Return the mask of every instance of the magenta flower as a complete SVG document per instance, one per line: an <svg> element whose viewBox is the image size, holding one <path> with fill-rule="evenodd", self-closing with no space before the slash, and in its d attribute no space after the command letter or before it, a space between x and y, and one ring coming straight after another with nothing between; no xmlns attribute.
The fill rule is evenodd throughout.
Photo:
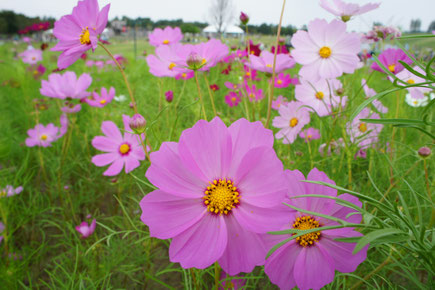
<svg viewBox="0 0 435 290"><path fill-rule="evenodd" d="M298 78L291 78L291 75L289 74L280 73L276 76L274 86L277 88L285 88L292 84L293 85L295 85L299 83Z"/></svg>
<svg viewBox="0 0 435 290"><path fill-rule="evenodd" d="M138 136L137 135L126 132L122 135L116 124L111 121L104 121L102 124L102 131L105 136L96 136L92 141L92 145L97 149L108 153L106 153L97 155L92 158L92 163L99 167L102 167L111 164L107 170L102 174L106 176L114 176L120 173L125 166L125 173L129 173L140 165L139 161L145 159L145 155Z"/></svg>
<svg viewBox="0 0 435 290"><path fill-rule="evenodd" d="M183 36L183 35L180 28L178 27L173 28L169 26L168 26L162 30L161 28L155 28L149 35L149 43L152 45L157 47L163 45L170 45L178 43L182 40Z"/></svg>
<svg viewBox="0 0 435 290"><path fill-rule="evenodd" d="M289 54L289 52L287 48L284 44L279 44L278 47L277 54ZM270 51L271 51L272 54L276 53L275 52L275 46L272 46Z"/></svg>
<svg viewBox="0 0 435 290"><path fill-rule="evenodd" d="M330 157L332 152L337 155L340 154L340 148L344 148L345 144L343 138L339 138L337 141L335 140L334 139L329 142L329 145L326 151L326 155ZM328 144L324 143L319 146L319 152L321 156L325 156L325 150Z"/></svg>
<svg viewBox="0 0 435 290"><path fill-rule="evenodd" d="M53 98L66 99L66 98L79 99L85 98L91 94L86 91L92 83L92 79L90 75L85 73L81 75L78 80L75 73L71 71L66 71L63 75L61 74L53 73L48 76L48 81L42 80L41 85L40 93L45 96Z"/></svg>
<svg viewBox="0 0 435 290"><path fill-rule="evenodd" d="M226 87L231 90L238 91L241 87L243 85L239 84L234 84L228 81L227 81L224 83L225 87Z"/></svg>
<svg viewBox="0 0 435 290"><path fill-rule="evenodd" d="M385 50L378 56L379 61L391 72L391 73L396 74L400 72L404 69L403 65L398 62L400 60L410 65L412 64L412 60L399 48L399 49L390 48ZM375 62L371 65L371 68L380 72L384 72L382 68Z"/></svg>
<svg viewBox="0 0 435 290"><path fill-rule="evenodd" d="M101 87L101 95L94 91L92 94L92 99L87 97L86 101L90 106L97 107L101 108L112 102L112 101L115 96L115 91L114 87L110 87L109 92L105 87Z"/></svg>
<svg viewBox="0 0 435 290"><path fill-rule="evenodd" d="M42 61L42 50L32 48L25 51L20 54L19 55L24 63L30 64L32 65L37 63L38 62Z"/></svg>
<svg viewBox="0 0 435 290"><path fill-rule="evenodd" d="M360 149L355 153L354 158L354 159L361 158L365 158L363 159L367 158L367 151L363 149Z"/></svg>
<svg viewBox="0 0 435 290"><path fill-rule="evenodd" d="M281 129L275 135L276 138L279 139L283 138L283 144L290 144L294 142L298 134L306 124L310 123L310 118L309 111L304 107L302 103L294 101L292 101L284 106L280 106L278 110L280 116L275 117L272 122L273 127Z"/></svg>
<svg viewBox="0 0 435 290"><path fill-rule="evenodd" d="M271 74L273 71L273 66L274 54L268 51L262 51L260 56L252 55L249 56L249 61L245 65L253 69ZM276 59L276 63L275 72L278 73L282 72L287 69L292 68L295 64L294 59L288 55L282 54L277 54Z"/></svg>
<svg viewBox="0 0 435 290"><path fill-rule="evenodd" d="M83 53L84 53L90 49L95 50L98 42L98 36L102 33L106 26L108 18L108 13L110 8L110 4L106 5L100 12L97 0L84 0L78 2L77 6L73 8L72 14L63 16L62 18L54 23L53 34L59 41L54 48L50 49L53 51L62 51L58 59L58 69L65 69L81 57Z"/></svg>
<svg viewBox="0 0 435 290"><path fill-rule="evenodd" d="M256 85L254 84L251 86L250 87L245 79L245 81L244 86L246 95L251 102L254 101L259 101L265 97L262 89L257 89Z"/></svg>
<svg viewBox="0 0 435 290"><path fill-rule="evenodd" d="M239 49L235 52L235 56L241 60L243 58L248 56L248 54L246 50L239 50Z"/></svg>
<svg viewBox="0 0 435 290"><path fill-rule="evenodd" d="M347 132L350 137L351 142L357 144L360 148L365 149L371 145L375 145L378 140L378 136L383 127L383 124L377 124L367 123L359 120L362 119L380 119L380 116L376 113L372 113L368 108L364 108L352 121L347 124Z"/></svg>
<svg viewBox="0 0 435 290"><path fill-rule="evenodd" d="M284 97L281 95L277 97L277 99L272 101L272 109L278 110L280 106L285 105L289 104L288 103L288 100Z"/></svg>
<svg viewBox="0 0 435 290"><path fill-rule="evenodd" d="M304 130L299 133L299 137L305 140L306 144L309 141L313 140L320 139L320 132L318 129L312 128L311 127L309 128Z"/></svg>
<svg viewBox="0 0 435 290"><path fill-rule="evenodd" d="M392 26L388 27L384 26L374 26L372 30L367 32L363 37L363 40L367 42L377 42L381 40L385 40L387 39L391 40L395 38L399 37L402 35L401 31L397 28Z"/></svg>
<svg viewBox="0 0 435 290"><path fill-rule="evenodd" d="M271 282L277 285L282 289L291 289L297 286L300 290L311 289L319 289L333 281L335 271L347 273L353 272L366 258L368 245L356 254L352 254L356 243L349 243L335 240L339 238L359 237L363 235L352 228L341 228L321 231L322 227L339 225L338 222L332 221L325 218L296 211L287 207L284 214L287 218L287 224L283 226L282 230L291 228L296 229L310 229L319 228L318 232L306 234L287 243L280 247L266 260L265 271ZM362 217L356 210L339 204L334 199L313 197L299 198L291 198L299 195L314 194L336 197L360 207L362 203L354 196L347 194L337 195L337 191L326 186L302 182L305 178L301 172L286 170L289 190L285 202L307 211L311 211L335 217L351 223L361 223ZM307 180L320 181L335 184L326 174L314 168L307 176ZM290 235L269 235L266 239L270 247L290 237Z"/></svg>
<svg viewBox="0 0 435 290"><path fill-rule="evenodd" d="M27 69L33 76L35 79L39 79L46 71L46 68L41 64L38 65L34 64L35 65L30 65Z"/></svg>
<svg viewBox="0 0 435 290"><path fill-rule="evenodd" d="M81 104L75 104L69 101L66 101L64 107L61 108L61 111L68 114L75 113L79 112L81 109Z"/></svg>
<svg viewBox="0 0 435 290"><path fill-rule="evenodd" d="M211 90L215 92L219 90L221 88L216 84L212 84L209 86Z"/></svg>
<svg viewBox="0 0 435 290"><path fill-rule="evenodd" d="M352 16L360 15L375 9L379 7L381 3L369 3L360 7L358 4L350 3L346 3L340 0L333 0L334 5L327 0L320 0L320 6L326 10L334 15L339 17L345 22L351 19Z"/></svg>
<svg viewBox="0 0 435 290"><path fill-rule="evenodd" d="M35 128L27 130L28 137L25 141L26 146L30 147L37 146L47 147L51 146L51 143L54 142L63 136L67 131L68 125L68 121L67 116L63 114L60 118L60 122L61 126L60 128L56 127L54 124L50 123L46 126L40 124L36 124Z"/></svg>
<svg viewBox="0 0 435 290"><path fill-rule="evenodd" d="M375 96L377 94L375 90L374 92L374 89L368 87L368 86L365 79L362 79L361 83L364 91L367 99L368 98ZM376 109L379 113L383 113L384 114L388 112L388 108L383 105L380 100L374 99L376 100L373 100L372 104Z"/></svg>
<svg viewBox="0 0 435 290"><path fill-rule="evenodd" d="M245 80L249 80L248 79L255 81L259 81L261 79L257 77L257 72L256 70L249 67L245 65L244 64L244 68L243 66L245 72L244 77Z"/></svg>
<svg viewBox="0 0 435 290"><path fill-rule="evenodd" d="M6 187L2 189L0 189L0 198L3 197L10 197L14 195L16 195L22 192L23 188L22 186L16 187L18 188L12 188L14 187L10 185L6 185Z"/></svg>
<svg viewBox="0 0 435 290"><path fill-rule="evenodd" d="M228 106L232 107L237 106L240 102L241 100L240 93L232 92L231 90L225 97L225 101L228 105Z"/></svg>
<svg viewBox="0 0 435 290"><path fill-rule="evenodd" d="M96 226L96 219L93 219L90 225L88 225L88 223L84 221L79 225L75 227L76 231L80 233L82 239L84 239L88 237L94 233Z"/></svg>
<svg viewBox="0 0 435 290"><path fill-rule="evenodd" d="M171 102L172 102L174 95L172 90L167 91L165 93L165 97L166 101L170 103Z"/></svg>
<svg viewBox="0 0 435 290"><path fill-rule="evenodd" d="M300 30L295 33L292 38L292 43L295 48L291 53L297 63L304 65L298 73L307 80L312 81L316 81L320 79L330 79L339 77L344 73L353 73L358 66L359 60L357 55L360 51L360 36L355 33L346 33L346 23L338 20L334 20L329 23L325 20L315 19L308 24L308 32Z"/></svg>
<svg viewBox="0 0 435 290"><path fill-rule="evenodd" d="M5 227L3 223L1 221L0 223L0 234L4 231ZM0 236L0 243L1 243L4 237L2 236Z"/></svg>
<svg viewBox="0 0 435 290"><path fill-rule="evenodd" d="M274 219L282 216L273 208L281 202L287 190L281 161L277 157L273 149L273 136L271 131L264 128L260 122L251 123L244 119L240 119L227 128L220 118L216 117L210 122L200 120L191 128L184 131L181 135L179 142L163 142L159 150L151 154L151 164L145 176L158 189L146 195L140 203L142 211L141 220L149 227L150 236L162 239L172 239L169 249L170 262L179 262L184 269L192 267L203 269L218 261L222 269L231 276L244 272L251 272L256 265L263 265L265 258L266 250L259 234L267 232L287 221Z"/></svg>

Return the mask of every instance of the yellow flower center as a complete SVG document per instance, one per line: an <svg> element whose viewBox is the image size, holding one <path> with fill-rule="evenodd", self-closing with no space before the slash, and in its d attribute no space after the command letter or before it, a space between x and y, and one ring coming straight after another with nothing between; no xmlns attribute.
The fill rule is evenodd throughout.
<svg viewBox="0 0 435 290"><path fill-rule="evenodd" d="M45 134L44 134L40 136L40 139L45 141L46 139L47 141L48 136Z"/></svg>
<svg viewBox="0 0 435 290"><path fill-rule="evenodd" d="M249 98L253 98L253 93L251 93L247 96L249 96Z"/></svg>
<svg viewBox="0 0 435 290"><path fill-rule="evenodd" d="M236 102L236 98L234 97L232 97L231 100L233 103Z"/></svg>
<svg viewBox="0 0 435 290"><path fill-rule="evenodd" d="M237 89L237 85L235 83L233 86L234 89Z"/></svg>
<svg viewBox="0 0 435 290"><path fill-rule="evenodd" d="M216 180L216 178L213 182L209 182L210 184L204 192L205 196L203 198L208 211L212 213L221 215L223 214L227 215L234 208L240 203L240 194L234 184L231 180L223 179Z"/></svg>
<svg viewBox="0 0 435 290"><path fill-rule="evenodd" d="M202 65L206 63L207 61L204 57L201 62Z"/></svg>
<svg viewBox="0 0 435 290"><path fill-rule="evenodd" d="M171 70L177 65L174 63L170 63L168 67L169 69L170 70Z"/></svg>
<svg viewBox="0 0 435 290"><path fill-rule="evenodd" d="M36 70L34 70L33 73L34 75L38 75L40 73Z"/></svg>
<svg viewBox="0 0 435 290"><path fill-rule="evenodd" d="M90 37L90 35L88 27L86 27L86 28L82 30L82 34L80 36L80 40L81 44L85 44L87 45L91 44Z"/></svg>
<svg viewBox="0 0 435 290"><path fill-rule="evenodd" d="M408 81L407 79L407 83L412 84L416 83L415 82L413 79L409 79Z"/></svg>
<svg viewBox="0 0 435 290"><path fill-rule="evenodd" d="M292 128L296 126L298 123L298 119L296 118L292 118L289 123L290 127L292 127Z"/></svg>
<svg viewBox="0 0 435 290"><path fill-rule="evenodd" d="M36 57L31 57L31 60L34 60L32 61L36 60Z"/></svg>
<svg viewBox="0 0 435 290"><path fill-rule="evenodd" d="M313 138L312 137L312 135L310 134L306 137L309 139Z"/></svg>
<svg viewBox="0 0 435 290"><path fill-rule="evenodd" d="M295 229L302 230L307 230L317 228L319 228L319 222L310 216L297 217L293 224L293 228ZM314 232L306 234L296 238L296 240L300 245L304 247L313 245L313 244L319 240L321 233L319 230L318 232Z"/></svg>
<svg viewBox="0 0 435 290"><path fill-rule="evenodd" d="M252 55L256 53L254 51L250 51L250 55L251 53Z"/></svg>
<svg viewBox="0 0 435 290"><path fill-rule="evenodd" d="M104 100L100 100L100 104L105 104L106 102L106 100L102 99Z"/></svg>
<svg viewBox="0 0 435 290"><path fill-rule="evenodd" d="M413 101L413 104L416 105L418 104L418 101Z"/></svg>
<svg viewBox="0 0 435 290"><path fill-rule="evenodd" d="M325 46L321 48L320 47L319 53L320 57L325 58L326 58L330 57L331 53L332 53L330 48L326 46Z"/></svg>
<svg viewBox="0 0 435 290"><path fill-rule="evenodd" d="M315 97L320 100L322 100L324 97L324 93L320 91L318 92L316 92Z"/></svg>
<svg viewBox="0 0 435 290"><path fill-rule="evenodd" d="M248 72L246 72L246 76L249 77L251 76L251 74L248 70Z"/></svg>
<svg viewBox="0 0 435 290"><path fill-rule="evenodd" d="M277 84L282 84L283 83L281 79L278 79L277 82Z"/></svg>
<svg viewBox="0 0 435 290"><path fill-rule="evenodd" d="M169 44L171 42L169 40L165 40L164 39L163 44Z"/></svg>
<svg viewBox="0 0 435 290"><path fill-rule="evenodd" d="M187 76L187 74L186 73L182 73L182 78L186 78Z"/></svg>
<svg viewBox="0 0 435 290"><path fill-rule="evenodd" d="M394 64L392 64L388 66L388 70L393 73L395 72L395 66L397 65Z"/></svg>
<svg viewBox="0 0 435 290"><path fill-rule="evenodd" d="M274 66L271 64L266 64L266 67L272 68Z"/></svg>
<svg viewBox="0 0 435 290"><path fill-rule="evenodd" d="M0 191L0 197L6 197L7 195L6 191L4 190L2 191Z"/></svg>
<svg viewBox="0 0 435 290"><path fill-rule="evenodd" d="M124 143L125 144L122 144L119 148L119 152L122 154L126 154L130 151L130 147L129 145Z"/></svg>
<svg viewBox="0 0 435 290"><path fill-rule="evenodd" d="M361 123L359 126L359 130L363 133L367 131L367 127L366 123Z"/></svg>

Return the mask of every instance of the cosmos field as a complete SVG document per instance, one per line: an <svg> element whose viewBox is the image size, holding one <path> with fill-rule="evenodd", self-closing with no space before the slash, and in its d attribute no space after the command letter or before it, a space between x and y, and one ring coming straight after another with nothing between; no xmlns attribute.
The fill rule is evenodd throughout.
<svg viewBox="0 0 435 290"><path fill-rule="evenodd" d="M188 44L178 27L157 28L137 43L140 56L134 57L132 42L115 37L107 41L99 37L107 25L110 6L99 7L97 0L82 0L54 24L54 41L45 43L26 32L17 41L4 41L0 47L0 280L0 289L383 289L430 289L434 287L434 158L434 34L404 35L396 27L376 26L362 34L349 31L346 22L379 7L377 3L363 5L321 0L319 5L337 17L332 22L314 17L305 30L299 30L292 36L290 46L280 34L280 18L277 36L266 38L248 34L243 42L219 37ZM245 29L250 16L241 12L240 27Z"/></svg>

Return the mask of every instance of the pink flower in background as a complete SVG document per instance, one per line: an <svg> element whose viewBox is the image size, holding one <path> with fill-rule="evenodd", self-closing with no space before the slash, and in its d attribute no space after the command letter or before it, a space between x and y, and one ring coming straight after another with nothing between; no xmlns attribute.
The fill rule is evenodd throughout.
<svg viewBox="0 0 435 290"><path fill-rule="evenodd" d="M106 176L113 176L119 174L124 167L125 173L129 173L140 165L139 161L145 159L145 155L138 136L137 135L126 132L122 135L116 124L111 121L104 121L102 124L102 131L105 136L96 136L92 141L92 145L97 149L108 153L106 153L97 155L92 158L92 163L99 167L105 166L111 164L107 170L102 174Z"/></svg>
<svg viewBox="0 0 435 290"><path fill-rule="evenodd" d="M429 103L429 99L432 100L435 98L435 94L431 93L430 96L425 96L421 91L415 90L411 90L405 97L405 102L409 105L413 107L418 107L425 106Z"/></svg>
<svg viewBox="0 0 435 290"><path fill-rule="evenodd" d="M50 123L46 126L40 124L36 124L35 128L27 130L28 137L25 141L26 146L30 147L37 146L47 147L51 146L51 143L54 142L60 138L66 133L68 125L68 120L66 115L61 115L60 120L61 127L59 128L54 125L55 124Z"/></svg>
<svg viewBox="0 0 435 290"><path fill-rule="evenodd" d="M29 66L27 70L32 74L35 79L39 79L46 71L46 69L42 64L36 65L37 64Z"/></svg>
<svg viewBox="0 0 435 290"><path fill-rule="evenodd" d="M112 101L115 96L115 91L114 87L110 87L109 91L104 87L102 87L99 95L95 90L92 94L92 99L87 97L86 101L90 106L97 107L101 108L112 102Z"/></svg>
<svg viewBox="0 0 435 290"><path fill-rule="evenodd" d="M212 84L209 86L212 91L215 92L219 90L221 88L216 84Z"/></svg>
<svg viewBox="0 0 435 290"><path fill-rule="evenodd" d="M184 59L183 57L187 57L187 55L191 49L192 45L173 44L175 45L167 46L166 45L157 47L155 51L155 55L149 55L145 58L150 68L150 73L158 77L175 77L179 75L184 73L188 73L189 71L186 67L180 66Z"/></svg>
<svg viewBox="0 0 435 290"><path fill-rule="evenodd" d="M364 91L367 99L368 98L375 96L377 94L375 90L374 92L374 89L368 87L368 86L365 79L362 79L361 82ZM373 100L372 104L376 109L379 113L383 113L384 114L388 112L388 108L383 105L380 100L374 99L376 100Z"/></svg>
<svg viewBox="0 0 435 290"><path fill-rule="evenodd" d="M282 204L282 210L287 218L287 222L280 230L285 230L290 228L303 230L319 228L318 232L309 233L284 244L279 248L266 260L265 271L271 282L277 285L282 289L291 289L297 286L300 289L319 289L333 281L335 271L346 273L354 272L359 265L366 259L368 245L357 253L353 254L356 243L341 242L335 240L340 238L361 237L362 234L349 227L336 229L322 230L322 227L335 226L340 223L319 216L298 212ZM347 193L338 195L335 189L322 185L303 182L305 178L303 174L297 170L292 171L286 170L288 185L288 192L285 202L301 209L335 217L350 223L361 223L362 217L360 213L354 209L341 205L334 199L317 197L292 198L299 195L316 194L337 198L350 203L360 208L362 204L357 198ZM306 180L320 181L335 185L335 182L328 178L326 174L314 168L309 173ZM269 235L265 238L269 248L290 237L290 233L283 235Z"/></svg>
<svg viewBox="0 0 435 290"><path fill-rule="evenodd" d="M87 67L91 67L95 65L95 61L93 60L87 60L85 63L85 64Z"/></svg>
<svg viewBox="0 0 435 290"><path fill-rule="evenodd" d="M247 98L248 96L249 101L259 101L265 97L262 89L257 89L256 85L254 84L251 86L249 86L247 82L246 80L244 86L246 93Z"/></svg>
<svg viewBox="0 0 435 290"><path fill-rule="evenodd" d="M244 67L243 67L245 72L244 77L245 80L249 80L248 79L255 81L259 81L261 79L257 77L257 71L254 69L247 67L249 66L244 65Z"/></svg>
<svg viewBox="0 0 435 290"><path fill-rule="evenodd" d="M309 110L314 110L315 113L322 117L331 114L333 108L340 104L340 97L336 95L336 90L342 86L340 81L336 79L324 80L325 79L314 82L303 81L295 87L295 95L296 99L305 105L311 107Z"/></svg>
<svg viewBox="0 0 435 290"><path fill-rule="evenodd" d="M278 47L277 54L289 54L289 52L287 48L284 44L279 44ZM275 52L275 46L272 46L271 49L271 53L274 54Z"/></svg>
<svg viewBox="0 0 435 290"><path fill-rule="evenodd" d="M105 62L101 60L97 61L95 61L94 65L99 69L97 70L102 70L104 68L105 64Z"/></svg>
<svg viewBox="0 0 435 290"><path fill-rule="evenodd" d="M303 66L298 74L310 81L316 81L320 79L330 79L339 77L344 73L353 73L357 67L359 62L358 54L361 48L360 36L356 33L350 33L346 32L346 24L338 20L334 20L329 23L325 20L315 19L308 24L308 31L299 30L293 36L291 42L295 48L291 53L295 61Z"/></svg>
<svg viewBox="0 0 435 290"><path fill-rule="evenodd" d="M312 128L311 127L309 128L304 130L299 133L299 137L305 140L306 144L309 141L313 140L320 139L320 132L318 129Z"/></svg>
<svg viewBox="0 0 435 290"><path fill-rule="evenodd" d="M4 231L5 227L3 223L1 221L0 223L0 234ZM3 238L3 236L0 236L0 244L2 242Z"/></svg>
<svg viewBox="0 0 435 290"><path fill-rule="evenodd" d="M245 65L253 69L271 74L273 71L273 66L274 54L268 51L262 51L260 56L252 55L249 56L249 61ZM275 72L278 73L282 72L287 69L292 68L295 64L294 59L288 55L284 54L277 54L276 59L276 63Z"/></svg>
<svg viewBox="0 0 435 290"><path fill-rule="evenodd" d="M23 36L21 40L26 43L30 44L32 40L32 38L25 36L24 38Z"/></svg>
<svg viewBox="0 0 435 290"><path fill-rule="evenodd" d="M63 74L53 73L48 76L48 81L42 80L41 85L40 93L44 96L55 98L64 99L69 98L76 99L80 99L85 98L91 94L86 91L92 83L92 79L90 75L85 73L81 75L78 79L75 73L71 71L68 71Z"/></svg>
<svg viewBox="0 0 435 290"><path fill-rule="evenodd" d="M11 185L6 185L6 187L2 189L0 189L0 198L3 197L10 197L14 195L16 195L22 192L23 188L22 186L17 186L19 187L15 188ZM1 233L1 229L0 231Z"/></svg>
<svg viewBox="0 0 435 290"><path fill-rule="evenodd" d="M25 51L20 54L19 55L24 63L31 64L35 64L38 62L42 61L42 50L32 48Z"/></svg>
<svg viewBox="0 0 435 290"><path fill-rule="evenodd" d="M383 127L383 124L377 124L367 123L360 120L361 119L380 119L380 116L376 113L371 113L368 108L364 108L352 121L347 124L347 132L350 137L351 142L356 144L362 149L368 148L370 146L376 144L378 140L378 136Z"/></svg>
<svg viewBox="0 0 435 290"><path fill-rule="evenodd" d="M177 63L181 67L189 67L187 61L193 54L197 59L201 60L199 71L208 71L210 68L215 66L226 57L229 53L229 49L227 45L223 44L220 40L216 39L210 39L209 41L192 46L189 55L184 55L183 60Z"/></svg>
<svg viewBox="0 0 435 290"><path fill-rule="evenodd" d="M276 76L274 86L277 88L285 88L292 84L293 85L295 85L299 83L298 78L291 78L291 75L289 74L280 73Z"/></svg>
<svg viewBox="0 0 435 290"><path fill-rule="evenodd" d="M342 20L346 22L346 21L350 20L352 16L360 15L370 11L376 9L380 6L380 3L369 3L362 6L352 3L346 3L340 0L333 0L334 4L330 3L330 0L320 0L320 6L329 12L336 16L341 17Z"/></svg>
<svg viewBox="0 0 435 290"><path fill-rule="evenodd" d="M235 52L235 56L240 59L241 59L248 56L248 52L245 50L239 50L239 49Z"/></svg>
<svg viewBox="0 0 435 290"><path fill-rule="evenodd" d="M240 93L232 92L228 92L230 93L225 96L225 101L230 107L237 106L241 100Z"/></svg>
<svg viewBox="0 0 435 290"><path fill-rule="evenodd" d="M249 42L246 48L245 49L246 53L251 55L260 56L261 52L260 45L262 44L259 44L255 45L252 40L249 40Z"/></svg>
<svg viewBox="0 0 435 290"><path fill-rule="evenodd" d="M165 93L165 97L166 101L170 103L171 101L172 103L173 97L174 95L172 90L167 91Z"/></svg>
<svg viewBox="0 0 435 290"><path fill-rule="evenodd" d="M192 71L188 71L190 72L185 72L177 74L175 77L176 81L177 80L181 79L186 80L194 77L194 72Z"/></svg>
<svg viewBox="0 0 435 290"><path fill-rule="evenodd" d="M310 122L310 118L309 111L305 108L301 102L292 101L287 104L279 107L278 111L280 115L275 117L272 122L273 127L281 129L274 135L278 139L283 139L283 144L289 144L293 143L304 126Z"/></svg>
<svg viewBox="0 0 435 290"><path fill-rule="evenodd" d="M81 57L83 53L84 53L90 49L95 50L98 42L98 35L102 33L105 28L107 23L110 4L106 5L100 12L97 0L84 0L78 2L77 6L73 8L72 14L64 16L59 20L54 23L53 34L58 40L58 42L55 47L50 50L55 51L62 51L58 59L58 69L65 69Z"/></svg>
<svg viewBox="0 0 435 290"><path fill-rule="evenodd" d="M162 239L172 238L169 249L170 262L180 263L182 268L205 269L217 261L223 270L229 275L233 276L241 272L251 272L256 265L262 265L265 260L266 250L259 234L271 231L287 221L275 218L281 215L273 208L280 204L287 190L282 164L273 149L273 132L265 129L259 121L253 123L241 118L228 127L217 117L210 122L200 120L192 127L182 132L179 142L163 142L158 151L151 153L151 164L146 173L146 178L159 189L145 195L140 204L142 211L141 219L149 228L151 237Z"/></svg>
<svg viewBox="0 0 435 290"><path fill-rule="evenodd" d="M415 84L426 82L426 80L412 73L406 69L403 69L403 70L396 74L396 77L404 82L405 82L412 85ZM410 92L414 91L418 91L424 94L425 93L431 92L432 90L431 88L423 87L411 87L406 89ZM412 68L417 72L423 75L426 75L426 72L424 70L417 66L416 66ZM414 96L418 96L418 93L415 93ZM398 85L403 85L403 84L399 82ZM390 78L390 81L392 81L392 78Z"/></svg>
<svg viewBox="0 0 435 290"><path fill-rule="evenodd" d="M285 105L289 104L288 103L288 100L284 97L281 95L277 97L275 101L274 99L272 102L272 109L278 110L280 106Z"/></svg>
<svg viewBox="0 0 435 290"><path fill-rule="evenodd" d="M88 225L88 223L84 221L79 225L75 227L76 231L80 233L82 239L84 239L88 237L94 233L96 226L96 219L93 219L90 225Z"/></svg>
<svg viewBox="0 0 435 290"><path fill-rule="evenodd" d="M79 112L81 109L81 104L75 104L69 101L66 101L64 107L61 108L61 111L68 114L75 113Z"/></svg>
<svg viewBox="0 0 435 290"><path fill-rule="evenodd" d="M182 40L183 36L183 35L180 28L178 27L173 28L169 26L168 26L162 30L161 28L155 28L149 35L149 43L152 45L157 47L163 45L170 45L178 43Z"/></svg>
<svg viewBox="0 0 435 290"><path fill-rule="evenodd" d="M234 84L228 81L227 81L224 83L225 87L226 87L231 90L237 91L243 86L240 84Z"/></svg>
<svg viewBox="0 0 435 290"><path fill-rule="evenodd" d="M410 65L412 64L412 60L400 49L389 48L389 49L384 50L378 57L379 60L391 73L396 74L400 72L404 69L403 65L399 63L399 59L400 60ZM373 62L371 66L372 69L384 73L383 69L375 62Z"/></svg>
<svg viewBox="0 0 435 290"><path fill-rule="evenodd" d="M321 156L325 156L325 150L327 146L327 150L326 154L327 156L331 156L331 153L333 153L337 155L340 153L340 148L344 148L345 144L343 138L339 138L337 141L333 139L330 142L321 144L319 147L319 152Z"/></svg>
<svg viewBox="0 0 435 290"><path fill-rule="evenodd" d="M354 158L354 159L361 158L365 158L363 159L367 158L367 151L363 149L360 149L355 153Z"/></svg>

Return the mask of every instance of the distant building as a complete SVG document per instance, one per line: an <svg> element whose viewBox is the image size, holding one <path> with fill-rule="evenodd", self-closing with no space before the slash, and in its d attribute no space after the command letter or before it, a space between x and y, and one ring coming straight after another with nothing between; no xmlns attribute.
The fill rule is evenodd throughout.
<svg viewBox="0 0 435 290"><path fill-rule="evenodd" d="M229 37L238 38L243 36L244 35L244 31L239 27L235 25L229 25L223 28L223 33L222 33L224 37ZM207 37L215 37L219 36L218 29L215 25L209 25L203 29L202 34Z"/></svg>

